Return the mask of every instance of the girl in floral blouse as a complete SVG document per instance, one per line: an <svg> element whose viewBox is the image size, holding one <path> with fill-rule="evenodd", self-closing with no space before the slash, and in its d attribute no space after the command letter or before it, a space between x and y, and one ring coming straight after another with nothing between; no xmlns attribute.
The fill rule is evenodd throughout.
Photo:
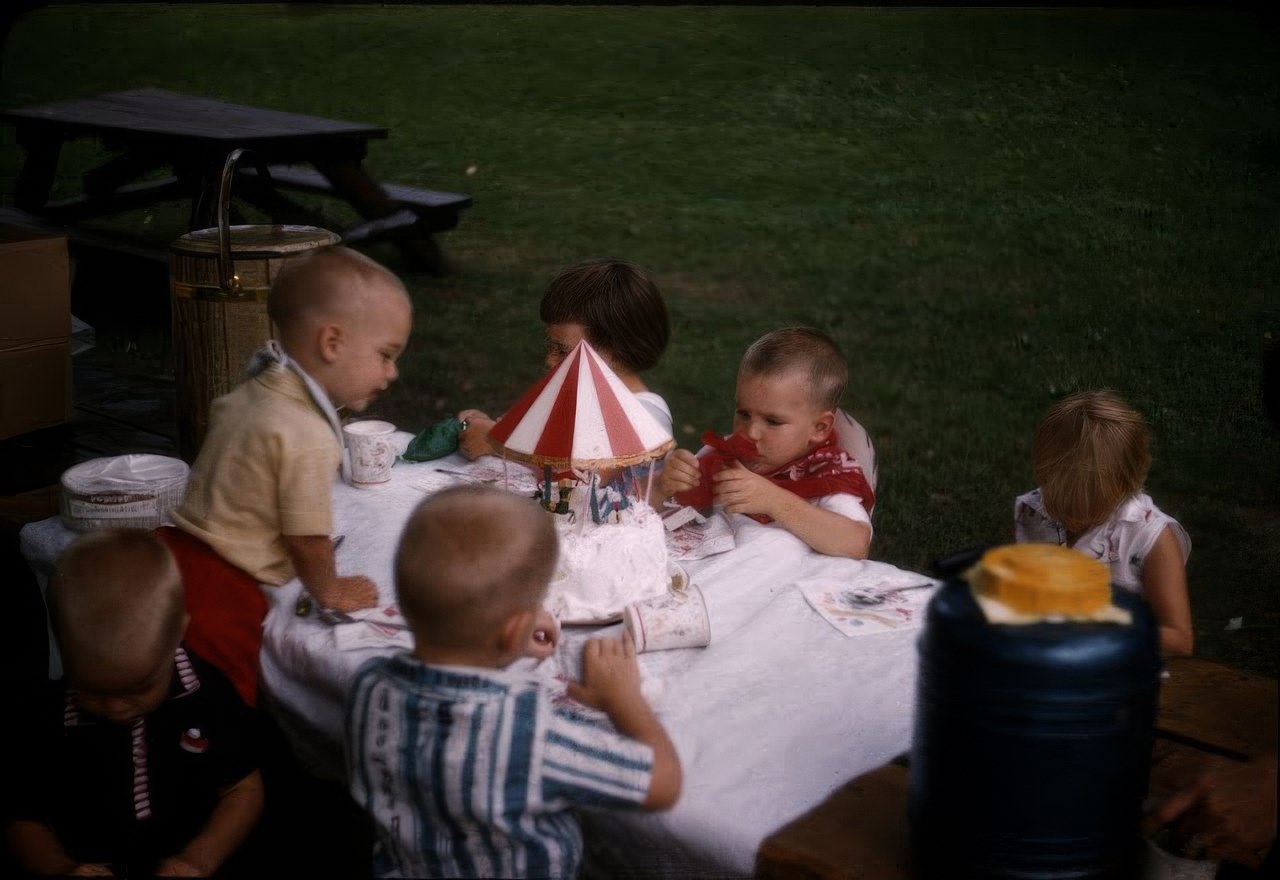
<svg viewBox="0 0 1280 880"><path fill-rule="evenodd" d="M1161 511L1142 490L1151 461L1148 430L1140 415L1111 391L1075 393L1052 406L1035 434L1032 453L1034 474L1039 488L1015 499L1015 537L1018 542L1046 542L1067 546L1109 564L1114 585L1141 594L1151 606L1159 626L1162 651L1174 654L1192 654L1193 636L1185 567L1192 542L1179 522Z"/></svg>

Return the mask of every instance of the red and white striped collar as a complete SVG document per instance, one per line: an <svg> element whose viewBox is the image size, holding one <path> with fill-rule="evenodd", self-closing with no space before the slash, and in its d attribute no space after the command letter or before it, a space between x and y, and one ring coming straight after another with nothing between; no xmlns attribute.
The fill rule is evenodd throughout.
<svg viewBox="0 0 1280 880"><path fill-rule="evenodd" d="M180 646L175 650L174 661L176 675L175 684L171 689L169 700L178 699L188 696L199 689L200 681L189 656L184 648ZM68 688L65 693L64 702L64 726L76 726L80 723L81 713L76 699L77 693L74 689Z"/></svg>

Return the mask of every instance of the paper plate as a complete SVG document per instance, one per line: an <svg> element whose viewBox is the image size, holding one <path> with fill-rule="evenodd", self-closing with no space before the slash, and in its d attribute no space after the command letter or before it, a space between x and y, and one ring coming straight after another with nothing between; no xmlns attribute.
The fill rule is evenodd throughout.
<svg viewBox="0 0 1280 880"><path fill-rule="evenodd" d="M624 608L605 617L590 619L563 619L559 620L560 625L575 626L601 626L614 624L622 621ZM690 581L686 571L676 561L668 559L668 572L670 576L672 592L682 592L688 588Z"/></svg>

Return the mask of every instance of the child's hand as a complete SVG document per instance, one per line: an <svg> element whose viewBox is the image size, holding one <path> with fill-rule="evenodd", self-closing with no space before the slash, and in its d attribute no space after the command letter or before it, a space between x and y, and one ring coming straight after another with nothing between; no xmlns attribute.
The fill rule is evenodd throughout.
<svg viewBox="0 0 1280 880"><path fill-rule="evenodd" d="M162 861L156 868L154 872L156 876L181 877L207 877L212 873L187 861L180 856L172 856Z"/></svg>
<svg viewBox="0 0 1280 880"><path fill-rule="evenodd" d="M377 587L368 577L358 575L354 576L341 576L334 579L330 587L313 597L321 606L345 613L348 613L376 606L379 602Z"/></svg>
<svg viewBox="0 0 1280 880"><path fill-rule="evenodd" d="M68 876L99 876L114 877L113 873L107 865L96 863L82 863L77 865L68 872Z"/></svg>
<svg viewBox="0 0 1280 880"><path fill-rule="evenodd" d="M543 609L538 614L527 655L542 660L554 655L559 639L560 632L558 622L550 613Z"/></svg>
<svg viewBox="0 0 1280 880"><path fill-rule="evenodd" d="M568 682L568 693L570 697L612 715L615 709L626 702L641 698L639 671L634 644L628 633L621 639L593 639L584 644L582 682Z"/></svg>
<svg viewBox="0 0 1280 880"><path fill-rule="evenodd" d="M634 644L629 633L624 633L623 639L592 639L584 645L582 682L568 682L567 692L571 698L604 711L620 734L645 744L653 749L653 763L649 791L641 806L648 809L666 809L675 803L682 786L682 773L679 759L673 743L641 692L640 676Z"/></svg>
<svg viewBox="0 0 1280 880"><path fill-rule="evenodd" d="M460 432L458 439L460 452L469 460L474 460L484 455L493 454L493 450L487 441L488 433L496 422L480 410L468 409L458 413L456 417L467 424L466 429Z"/></svg>
<svg viewBox="0 0 1280 880"><path fill-rule="evenodd" d="M682 492L696 488L701 482L701 474L696 456L686 449L677 449L668 454L659 478L659 489L664 500Z"/></svg>
<svg viewBox="0 0 1280 880"><path fill-rule="evenodd" d="M780 493L789 494L767 478L749 470L739 462L733 461L713 476L715 500L729 513L758 514L773 515L772 506Z"/></svg>

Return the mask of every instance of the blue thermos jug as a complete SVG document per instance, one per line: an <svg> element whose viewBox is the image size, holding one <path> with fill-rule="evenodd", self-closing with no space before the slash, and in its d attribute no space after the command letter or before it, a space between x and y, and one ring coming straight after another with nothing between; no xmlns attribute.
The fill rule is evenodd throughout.
<svg viewBox="0 0 1280 880"><path fill-rule="evenodd" d="M1028 544L992 548L963 575L950 579L931 601L919 643L920 665L910 769L909 813L915 878L991 878L995 880L1063 880L1081 878L1133 878L1139 874L1141 808L1148 782L1160 670L1158 631L1149 608L1139 596L1111 586L1108 567L1077 552L1056 546Z"/></svg>

